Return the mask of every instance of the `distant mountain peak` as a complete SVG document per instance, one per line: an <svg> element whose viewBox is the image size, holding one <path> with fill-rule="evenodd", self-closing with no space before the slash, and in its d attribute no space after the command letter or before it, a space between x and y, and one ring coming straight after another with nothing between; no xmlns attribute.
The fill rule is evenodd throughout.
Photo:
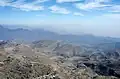
<svg viewBox="0 0 120 79"><path fill-rule="evenodd" d="M17 26L10 26L12 25L8 26L0 25L0 40L4 40L15 39L20 39L29 41L38 40L61 40L70 42L76 44L81 44L86 45L91 44L95 45L96 44L106 43L110 42L108 43L115 42L120 42L120 38L110 38L112 37L108 38L106 37L102 37L86 34L79 35L67 34L62 34L62 35L55 32L50 31L43 29L31 29L31 30L23 28L21 28L25 26L18 27L20 26L19 25ZM13 29L11 28L16 27Z"/></svg>

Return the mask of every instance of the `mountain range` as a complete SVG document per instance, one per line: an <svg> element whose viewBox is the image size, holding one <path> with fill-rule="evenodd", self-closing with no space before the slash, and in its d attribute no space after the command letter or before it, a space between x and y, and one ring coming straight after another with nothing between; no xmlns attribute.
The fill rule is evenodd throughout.
<svg viewBox="0 0 120 79"><path fill-rule="evenodd" d="M9 76L9 79L33 79L33 77L36 79L47 79L45 76L49 77L52 79L120 79L120 38L104 37L97 36L84 34L78 35L67 34L65 35L43 29L28 29L23 27L19 28L18 27L14 28L10 28L3 25L1 26L0 27L0 79L8 79ZM58 77L60 78L51 78L51 76ZM53 70L48 69L48 67L54 68L53 69ZM54 70L56 74L53 74ZM42 71L43 75L40 75ZM45 78L40 78L44 76ZM47 72L52 71L49 73Z"/></svg>
<svg viewBox="0 0 120 79"><path fill-rule="evenodd" d="M88 34L79 35L65 34L60 34L50 31L42 29L32 29L22 28L24 27L20 28L10 29L7 25L7 27L3 25L0 25L0 40L12 40L14 39L31 41L36 40L47 40L45 39L50 40L61 40L66 41L70 43L79 44L89 44L93 45L91 44L95 45L93 44L111 43L120 42L120 38L104 37L100 36L96 36Z"/></svg>

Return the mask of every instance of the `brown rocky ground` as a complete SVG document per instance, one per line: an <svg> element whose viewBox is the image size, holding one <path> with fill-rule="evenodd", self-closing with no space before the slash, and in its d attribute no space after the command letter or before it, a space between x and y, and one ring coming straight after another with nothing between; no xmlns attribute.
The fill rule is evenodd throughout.
<svg viewBox="0 0 120 79"><path fill-rule="evenodd" d="M81 65L79 64L79 66L77 68L76 63L73 63L78 60L85 61L87 60L87 57L71 57L71 58L64 58L64 56L57 56L54 54L55 52L54 52L55 50L52 49L54 53L51 53L52 51L51 50L49 50L46 52L46 51L41 51L41 48L39 49L39 47L36 48L34 48L31 45L21 44L18 45L18 44L17 45L7 46L4 47L3 46L0 48L0 79L120 79L112 76L101 76L93 71L90 67L85 66L84 64L81 64ZM50 46L51 45L52 48L54 48L54 45L56 46L54 42L52 42L52 44L54 43L54 45L51 45L51 43L49 41L50 45L47 46ZM50 47L46 48L46 46L45 46L45 48L43 48L44 46L42 48L42 50L51 49ZM68 49L69 47L72 48L72 46L71 45L68 45L68 48L67 48L66 49L64 48L64 50L70 50ZM69 51L72 52L72 50ZM66 47L66 45L64 45ZM58 50L58 49L55 49ZM61 49L62 50L62 48ZM60 52L60 50L59 51Z"/></svg>

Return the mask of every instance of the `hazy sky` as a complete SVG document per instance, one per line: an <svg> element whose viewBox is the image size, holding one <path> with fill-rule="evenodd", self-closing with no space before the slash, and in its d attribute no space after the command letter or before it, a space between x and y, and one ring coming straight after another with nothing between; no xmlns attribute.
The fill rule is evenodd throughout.
<svg viewBox="0 0 120 79"><path fill-rule="evenodd" d="M51 30L64 32L68 32L76 34L83 33L88 33L96 35L120 37L120 0L0 0L0 24L21 24L30 26L34 26L42 27L42 25Z"/></svg>

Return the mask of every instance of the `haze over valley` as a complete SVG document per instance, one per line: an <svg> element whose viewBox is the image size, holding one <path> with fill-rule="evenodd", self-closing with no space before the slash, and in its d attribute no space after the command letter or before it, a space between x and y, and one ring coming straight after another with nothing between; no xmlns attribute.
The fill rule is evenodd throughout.
<svg viewBox="0 0 120 79"><path fill-rule="evenodd" d="M120 79L120 21L120 0L0 0L0 79Z"/></svg>

